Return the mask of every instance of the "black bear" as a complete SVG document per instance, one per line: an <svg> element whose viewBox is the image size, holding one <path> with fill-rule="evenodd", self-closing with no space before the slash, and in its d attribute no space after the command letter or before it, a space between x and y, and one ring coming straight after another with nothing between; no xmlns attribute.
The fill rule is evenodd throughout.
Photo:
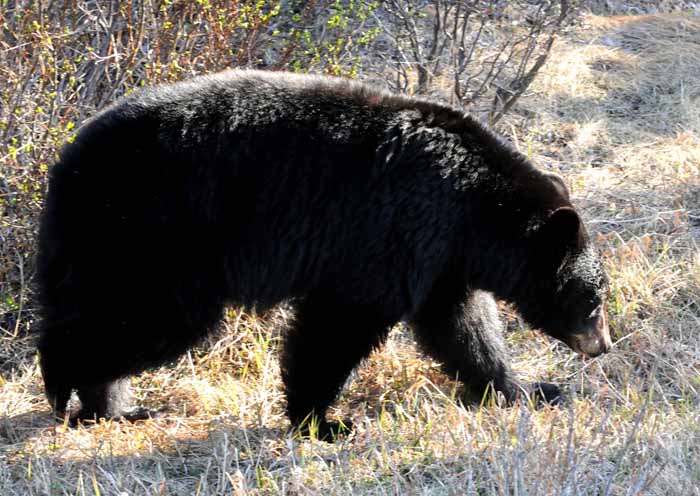
<svg viewBox="0 0 700 496"><path fill-rule="evenodd" d="M232 71L136 92L87 121L52 169L39 237L38 288L42 313L38 349L48 399L58 415L68 414L72 420L106 417L142 418L147 411L129 406L127 376L177 358L216 326L225 305L245 305L264 310L287 301L297 309L286 333L281 362L289 419L297 427L315 415L322 438L339 429L323 416L353 368L382 343L392 325L401 320L411 326L421 347L473 391L483 392L490 383L511 402L523 391L553 402L560 393L554 385L520 386L511 373L499 333L501 327L492 295L512 303L529 323L587 355L603 353L610 345L603 303L607 278L560 178L540 171L470 116L435 102L395 95L344 79L251 71ZM66 410L74 390L81 405Z"/></svg>

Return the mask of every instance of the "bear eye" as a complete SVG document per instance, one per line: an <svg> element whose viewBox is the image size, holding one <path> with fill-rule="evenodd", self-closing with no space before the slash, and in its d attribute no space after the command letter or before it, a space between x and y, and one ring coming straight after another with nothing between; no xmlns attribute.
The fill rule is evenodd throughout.
<svg viewBox="0 0 700 496"><path fill-rule="evenodd" d="M597 304L588 316L588 319L592 319L596 318L600 315L602 307L602 305L601 304Z"/></svg>

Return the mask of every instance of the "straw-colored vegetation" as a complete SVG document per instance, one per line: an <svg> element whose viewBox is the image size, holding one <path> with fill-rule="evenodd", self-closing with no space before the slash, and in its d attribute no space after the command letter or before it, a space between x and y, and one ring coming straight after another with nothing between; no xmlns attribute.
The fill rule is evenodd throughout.
<svg viewBox="0 0 700 496"><path fill-rule="evenodd" d="M174 365L133 379L140 400L148 406L169 406L164 417L134 424L111 422L74 430L54 423L42 394L40 377L23 321L0 321L0 494L14 494L555 494L698 495L700 483L700 20L684 13L618 17L584 16L583 23L558 41L543 72L501 125L518 147L543 167L562 173L605 258L612 284L608 308L616 346L611 354L587 362L523 324L505 307L509 342L516 368L523 377L566 384L572 399L565 407L535 410L524 404L509 410L490 405L464 407L454 401L457 385L441 374L437 365L419 356L407 331L396 328L389 343L353 375L337 405L338 411L353 418L357 430L351 438L332 444L293 440L287 432L275 348L278 337L257 317L231 309L218 335ZM19 274L30 266L31 247L16 240L30 238L35 218L13 225L0 218L0 242L27 249L27 253L5 250L2 270ZM31 302L5 302L6 308L23 305L31 316ZM22 172L15 168L1 179L16 181ZM27 168L27 179L43 173Z"/></svg>

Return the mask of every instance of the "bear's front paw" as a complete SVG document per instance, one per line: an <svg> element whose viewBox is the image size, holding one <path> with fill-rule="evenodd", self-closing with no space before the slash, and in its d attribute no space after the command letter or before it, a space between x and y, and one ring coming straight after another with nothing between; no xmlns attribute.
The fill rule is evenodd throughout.
<svg viewBox="0 0 700 496"><path fill-rule="evenodd" d="M532 384L528 389L528 396L534 403L537 408L546 405L556 406L565 403L566 398L559 386L549 383L541 382Z"/></svg>
<svg viewBox="0 0 700 496"><path fill-rule="evenodd" d="M353 431L353 425L351 421L347 420L339 422L330 422L322 420L314 422L306 422L297 428L297 432L300 437L304 439L316 438L320 440L332 443L337 439L348 436Z"/></svg>

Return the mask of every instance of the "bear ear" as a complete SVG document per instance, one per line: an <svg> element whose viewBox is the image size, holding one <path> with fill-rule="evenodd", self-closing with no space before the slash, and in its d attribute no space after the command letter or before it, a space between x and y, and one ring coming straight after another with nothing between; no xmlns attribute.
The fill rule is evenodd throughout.
<svg viewBox="0 0 700 496"><path fill-rule="evenodd" d="M577 212L571 207L559 207L549 216L540 229L540 241L547 247L550 252L558 247L568 247L579 244L581 240L581 234L582 222Z"/></svg>
<svg viewBox="0 0 700 496"><path fill-rule="evenodd" d="M548 180L553 184L558 193L564 197L567 201L570 200L569 192L565 182L562 177L555 173L547 171L543 173Z"/></svg>

